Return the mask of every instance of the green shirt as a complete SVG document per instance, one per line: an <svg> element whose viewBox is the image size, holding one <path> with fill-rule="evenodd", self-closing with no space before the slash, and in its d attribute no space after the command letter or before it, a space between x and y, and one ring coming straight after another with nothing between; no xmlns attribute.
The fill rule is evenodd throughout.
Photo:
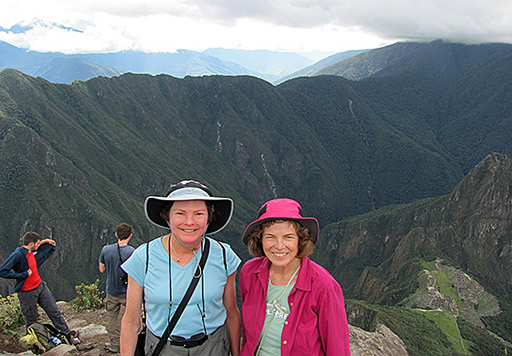
<svg viewBox="0 0 512 356"><path fill-rule="evenodd" d="M261 348L258 356L275 356L281 354L281 337L284 325L284 323L290 312L290 308L288 302L288 297L291 290L293 289L294 283L288 286L284 285L280 286L273 285L269 279L267 291L266 308L266 315L264 324L260 338ZM280 303L277 302L286 287L289 287L282 297ZM262 342L263 334L264 336L266 330L266 334ZM277 309L275 305L279 306Z"/></svg>

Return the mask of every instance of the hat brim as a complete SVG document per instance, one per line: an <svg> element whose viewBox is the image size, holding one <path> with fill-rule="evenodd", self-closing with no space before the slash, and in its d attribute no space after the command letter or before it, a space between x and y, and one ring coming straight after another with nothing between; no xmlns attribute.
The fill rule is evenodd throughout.
<svg viewBox="0 0 512 356"><path fill-rule="evenodd" d="M318 221L314 218L307 218L309 217L301 218L289 218L271 217L254 221L247 226L243 234L242 238L243 244L247 245L249 237L259 226L266 222L276 220L292 221L296 221L308 229L312 237L312 241L315 245L318 240L319 234L319 226Z"/></svg>
<svg viewBox="0 0 512 356"><path fill-rule="evenodd" d="M186 195L188 196L171 198L167 197L152 196L146 197L144 207L146 218L152 223L165 229L170 229L168 223L160 215L161 211L172 202L177 201L202 200L211 202L214 207L214 211L211 223L207 227L206 234L214 234L224 229L232 217L234 204L232 200L228 198L207 197L199 195L197 196Z"/></svg>

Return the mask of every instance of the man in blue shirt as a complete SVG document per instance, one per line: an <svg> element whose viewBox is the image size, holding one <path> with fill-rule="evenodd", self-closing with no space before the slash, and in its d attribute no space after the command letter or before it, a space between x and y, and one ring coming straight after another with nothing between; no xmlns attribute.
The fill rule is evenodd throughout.
<svg viewBox="0 0 512 356"><path fill-rule="evenodd" d="M99 272L107 272L106 293L106 302L105 300L106 309L109 315L109 321L107 329L109 333L110 342L104 345L107 351L115 353L119 353L119 347L120 327L126 304L126 298L127 276L119 266L130 257L135 249L128 244L132 236L133 228L128 224L123 223L116 227L116 232L117 242L103 247L99 259Z"/></svg>

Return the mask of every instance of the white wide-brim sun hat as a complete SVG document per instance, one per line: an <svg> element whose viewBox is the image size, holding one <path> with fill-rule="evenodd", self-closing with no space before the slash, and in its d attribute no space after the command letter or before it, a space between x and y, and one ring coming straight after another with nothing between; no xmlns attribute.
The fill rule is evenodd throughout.
<svg viewBox="0 0 512 356"><path fill-rule="evenodd" d="M171 186L166 196L148 196L145 200L144 208L146 217L150 222L162 228L169 229L168 223L160 215L161 211L168 206L171 202L178 201L183 201L198 200L209 201L213 206L213 215L212 220L206 230L206 234L213 234L218 232L225 228L229 222L233 214L234 204L230 198L220 197L213 197L211 191L204 185L196 181L190 180L185 180Z"/></svg>

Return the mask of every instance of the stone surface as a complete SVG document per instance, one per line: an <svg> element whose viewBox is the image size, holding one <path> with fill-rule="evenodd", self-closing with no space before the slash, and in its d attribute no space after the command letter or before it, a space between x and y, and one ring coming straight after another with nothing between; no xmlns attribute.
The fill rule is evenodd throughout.
<svg viewBox="0 0 512 356"><path fill-rule="evenodd" d="M388 328L380 323L376 328L376 332L369 332L354 326L350 326L350 334L351 356L404 356L408 355L405 345L401 339Z"/></svg>

